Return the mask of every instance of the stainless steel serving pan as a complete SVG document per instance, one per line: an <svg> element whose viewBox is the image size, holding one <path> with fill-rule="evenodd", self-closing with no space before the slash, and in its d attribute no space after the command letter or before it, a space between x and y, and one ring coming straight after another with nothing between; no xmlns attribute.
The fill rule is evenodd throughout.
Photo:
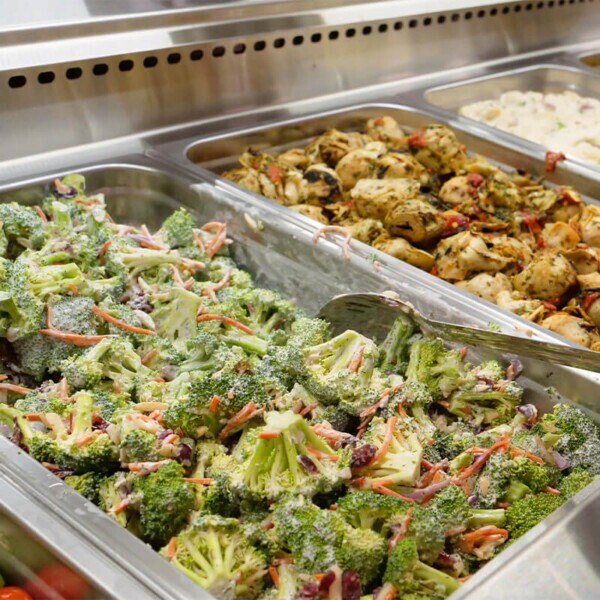
<svg viewBox="0 0 600 600"><path fill-rule="evenodd" d="M497 99L503 93L514 90L539 92L544 94L573 91L582 96L600 99L600 71L595 72L591 69L585 69L580 65L572 67L573 58L567 54L558 59L560 64L538 64L516 69L502 71L464 81L459 81L423 90L424 100L431 105L442 109L449 115L458 114L461 107L484 100ZM521 145L525 151L536 152L557 149L549 148L486 124L461 115L460 119L476 130L480 130L485 135L509 143ZM574 166L590 171L590 177L600 178L600 165L568 154L567 161ZM588 57L591 62L595 59L600 61L599 55Z"/></svg>
<svg viewBox="0 0 600 600"><path fill-rule="evenodd" d="M315 224L308 219L298 220L293 212L243 193L219 181L194 184L190 176L176 173L173 167L142 157L126 157L107 164L78 166L61 173L47 173L27 182L0 189L0 201L38 202L44 195L47 182L67 171L85 173L89 192L103 191L106 195L109 213L116 219L155 227L173 209L182 205L191 209L200 222L210 220L227 221L229 236L235 241L231 247L234 258L254 275L259 285L270 287L297 299L301 306L312 312L332 295L340 292L366 290L376 291L393 290L425 312L461 322L485 326L492 320L508 330L519 324L513 316L484 303L480 303L457 289L420 271L381 255L381 270L374 270L370 247L358 244L350 260L343 261L338 245L325 241L315 245L312 240ZM83 548L91 548L114 561L120 568L135 576L154 598L208 598L207 594L171 567L158 555L9 442L0 439L0 469L39 504L37 519L43 519L46 512L67 523ZM570 399L590 411L598 394L598 379L592 375L535 361L523 360L527 377L521 378L526 390L525 399L547 412L557 400ZM581 495L567 503L551 517L509 548L493 564L493 570L483 569L454 597L467 597L486 582L487 572L495 576L529 547L534 548L551 532L565 531ZM581 493L585 497L600 499L600 480ZM472 356L483 357L494 355L493 348L471 348ZM66 547L64 554L70 559L79 547ZM547 331L541 330L535 333L542 339L553 337ZM122 593L119 598L142 598L146 596ZM80 565L82 572L88 576L90 565ZM538 566L543 569L543 555L537 554ZM598 502L584 508L590 514Z"/></svg>
<svg viewBox="0 0 600 600"><path fill-rule="evenodd" d="M322 225L310 219L218 176L225 170L238 164L238 156L247 149L277 151L304 144L313 137L332 127L347 131L360 129L367 119L387 114L396 118L402 127L409 130L435 122L446 123L456 131L460 140L471 153L481 154L505 169L521 168L533 173L545 174L545 163L543 153L539 156L523 152L518 138L516 143L504 143L486 138L462 127L457 121L433 112L393 103L379 103L358 106L275 123L271 125L251 128L219 136L185 136L181 139L158 145L150 150L151 155L170 162L178 169L200 180L209 181L236 194L246 203L268 203L277 213L294 222L303 224L315 233ZM458 302L466 301L510 320L512 327L559 342L575 345L564 338L473 295L463 291L451 284L354 240L353 247L364 255L374 257L384 265L393 265L403 278L418 281L423 288L439 289L439 294ZM598 184L591 178L559 165L554 173L546 174L549 185L571 185L583 194L587 202L600 204L594 195L598 193ZM416 298L414 302L418 307L422 301Z"/></svg>

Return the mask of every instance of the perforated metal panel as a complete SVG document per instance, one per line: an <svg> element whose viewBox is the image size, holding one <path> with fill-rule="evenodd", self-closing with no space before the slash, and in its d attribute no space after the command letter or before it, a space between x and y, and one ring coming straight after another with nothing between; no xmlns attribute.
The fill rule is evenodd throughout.
<svg viewBox="0 0 600 600"><path fill-rule="evenodd" d="M44 48L54 57L66 39L38 44L39 65L0 71L0 130L12 143L0 146L0 162L49 151L135 135L198 120L218 118L415 77L546 49L594 40L600 28L600 0L548 0L535 2L514 2L427 14L407 15L407 2L376 2L368 6L355 4L340 15L339 6L313 14L302 13L236 22L191 22L182 30L180 20L162 30L153 28L154 49L115 55L110 40L124 39L127 20L114 27L115 33L81 40L77 46L84 55L95 54L94 58L43 65ZM146 47L148 31L132 31L131 36L144 34Z"/></svg>

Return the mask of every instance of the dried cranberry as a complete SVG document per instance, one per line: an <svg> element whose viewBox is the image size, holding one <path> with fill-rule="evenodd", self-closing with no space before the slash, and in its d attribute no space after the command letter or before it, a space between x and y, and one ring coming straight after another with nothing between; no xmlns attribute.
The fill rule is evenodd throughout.
<svg viewBox="0 0 600 600"><path fill-rule="evenodd" d="M127 302L127 305L134 310L140 310L146 313L152 312L152 307L143 291L136 292L136 296Z"/></svg>
<svg viewBox="0 0 600 600"><path fill-rule="evenodd" d="M314 475L319 473L318 468L308 456L304 455L298 455L298 462L305 468L308 473Z"/></svg>
<svg viewBox="0 0 600 600"><path fill-rule="evenodd" d="M189 445L185 443L181 443L179 446L179 453L177 457L178 461L184 463L190 462L192 454L192 449Z"/></svg>
<svg viewBox="0 0 600 600"><path fill-rule="evenodd" d="M324 575L319 584L319 593L321 597L326 598L328 597L329 590L336 578L336 573L332 570L328 570Z"/></svg>
<svg viewBox="0 0 600 600"><path fill-rule="evenodd" d="M303 586L296 594L294 597L294 600L314 600L319 597L319 586L316 582L312 581L307 581Z"/></svg>
<svg viewBox="0 0 600 600"><path fill-rule="evenodd" d="M170 435L174 433L172 429L166 429L156 434L156 437L161 441L163 440Z"/></svg>
<svg viewBox="0 0 600 600"><path fill-rule="evenodd" d="M351 464L351 468L358 468L366 466L370 463L377 451L377 448L373 445L369 443L366 443L352 450Z"/></svg>
<svg viewBox="0 0 600 600"><path fill-rule="evenodd" d="M99 430L104 431L110 426L110 422L107 421L98 414L94 414L92 421L92 430Z"/></svg>
<svg viewBox="0 0 600 600"><path fill-rule="evenodd" d="M342 600L359 600L361 593L361 584L359 576L355 571L344 571L342 578Z"/></svg>

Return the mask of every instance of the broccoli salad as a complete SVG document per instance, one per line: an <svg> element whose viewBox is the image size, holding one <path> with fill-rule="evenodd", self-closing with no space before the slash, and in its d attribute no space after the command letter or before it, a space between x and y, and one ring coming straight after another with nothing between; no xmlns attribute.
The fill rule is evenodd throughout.
<svg viewBox="0 0 600 600"><path fill-rule="evenodd" d="M584 160L600 164L600 100L589 97L583 97L572 91L545 94L539 92L514 90L502 94L498 99L485 100L464 106L459 110L461 114L540 144L551 150L567 153Z"/></svg>
<svg viewBox="0 0 600 600"><path fill-rule="evenodd" d="M469 365L462 350L447 348L441 340L424 337L409 321L398 320L380 344L351 330L334 337L324 321L310 317L276 292L255 287L251 277L228 257L227 225L216 221L199 226L185 209L176 210L156 232L113 222L100 195L86 196L84 178L75 174L56 181L40 206L0 205L0 431L217 599L338 599L446 598L477 570L593 480L600 472L600 438L596 424L572 405L559 404L546 416L524 402L518 361L505 366L495 361Z"/></svg>

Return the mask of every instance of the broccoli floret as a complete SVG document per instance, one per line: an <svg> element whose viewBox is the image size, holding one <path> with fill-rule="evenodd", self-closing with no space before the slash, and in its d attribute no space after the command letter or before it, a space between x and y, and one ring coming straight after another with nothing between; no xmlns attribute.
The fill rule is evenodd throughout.
<svg viewBox="0 0 600 600"><path fill-rule="evenodd" d="M123 337L107 337L89 349L84 354L66 359L60 366L60 371L67 380L70 386L76 389L93 388L101 383L110 383L116 392L132 392L145 381L151 377L153 372L143 364L141 359L128 339Z"/></svg>
<svg viewBox="0 0 600 600"><path fill-rule="evenodd" d="M453 393L446 408L451 413L475 427L495 425L508 422L514 415L515 409L522 399L523 390L521 386L513 381L507 381L497 389L489 390L489 384L485 383L480 386L476 386L469 390L459 390Z"/></svg>
<svg viewBox="0 0 600 600"><path fill-rule="evenodd" d="M446 521L450 519L449 515L429 506L415 506L414 505L408 530L408 536L414 540L422 560L428 563L434 563L445 546L446 538L448 529Z"/></svg>
<svg viewBox="0 0 600 600"><path fill-rule="evenodd" d="M555 486L562 475L559 470L547 464L540 464L524 456L517 456L512 462L512 477L528 487L535 495L540 492L547 486Z"/></svg>
<svg viewBox="0 0 600 600"><path fill-rule="evenodd" d="M511 542L522 536L548 516L563 504L564 500L563 496L558 496L547 493L541 493L540 495L528 496L518 500L509 507L506 511L506 527L510 534Z"/></svg>
<svg viewBox="0 0 600 600"><path fill-rule="evenodd" d="M96 505L99 501L99 487L103 480L102 476L92 472L91 472L80 475L71 475L64 478L65 483Z"/></svg>
<svg viewBox="0 0 600 600"><path fill-rule="evenodd" d="M131 429L123 433L119 446L119 455L121 463L147 462L155 462L162 458L159 452L160 448L159 441L156 434L139 429Z"/></svg>
<svg viewBox="0 0 600 600"><path fill-rule="evenodd" d="M301 495L281 502L276 505L274 513L274 520L276 532L293 555L294 563L299 570L310 573L319 573L327 571L330 567L336 564L345 570L353 570L357 572L363 585L368 586L379 573L387 552L385 539L374 531L353 528L335 511L321 509L306 500Z"/></svg>
<svg viewBox="0 0 600 600"><path fill-rule="evenodd" d="M434 400L438 400L447 397L462 384L464 376L460 352L456 350L447 350L442 340L438 339L417 339L411 344L409 361L405 375L408 382L416 382L426 384Z"/></svg>
<svg viewBox="0 0 600 600"><path fill-rule="evenodd" d="M139 495L139 513L143 539L155 546L161 546L183 526L194 507L194 494L191 484L185 480L183 467L175 461L167 461L160 465L157 470L145 476L136 478L133 485L133 497L135 502Z"/></svg>
<svg viewBox="0 0 600 600"><path fill-rule="evenodd" d="M587 416L580 410L569 404L556 404L552 413L545 414L532 430L532 434L540 434L546 447L556 451L568 460L572 468L580 467L595 475L600 475L600 438L597 426L592 419Z"/></svg>
<svg viewBox="0 0 600 600"><path fill-rule="evenodd" d="M171 249L194 245L194 236L193 232L195 225L194 219L185 208L181 208L176 211L164 221L161 228L164 240Z"/></svg>
<svg viewBox="0 0 600 600"><path fill-rule="evenodd" d="M433 402L433 397L428 386L424 383L413 381L407 381L400 390L392 394L387 409L383 414L397 414L398 405L401 404L407 415L413 418L416 431L420 440L429 442L437 430L428 413L429 409Z"/></svg>
<svg viewBox="0 0 600 600"><path fill-rule="evenodd" d="M44 239L44 225L42 220L33 208L14 203L0 203L0 219L1 227L7 245L3 255L13 259L26 248L39 249L43 245Z"/></svg>
<svg viewBox="0 0 600 600"><path fill-rule="evenodd" d="M134 474L118 472L101 480L98 486L98 507L125 528L128 522L128 513L125 509L129 502L128 500L133 490L133 486Z"/></svg>
<svg viewBox="0 0 600 600"><path fill-rule="evenodd" d="M414 325L408 317L403 316L396 319L384 341L379 346L379 366L382 371L403 374L406 370L408 363L410 351L410 339L415 331Z"/></svg>
<svg viewBox="0 0 600 600"><path fill-rule="evenodd" d="M62 417L67 417L72 408L70 403L60 398L53 387L47 391L43 386L41 389L31 391L23 397L19 399L14 403L14 407L24 413L38 413L36 414L55 413Z"/></svg>
<svg viewBox="0 0 600 600"><path fill-rule="evenodd" d="M351 417L342 407L331 405L323 407L319 405L312 412L312 422L315 423L327 422L335 431L346 431L350 425Z"/></svg>
<svg viewBox="0 0 600 600"><path fill-rule="evenodd" d="M193 380L188 395L182 396L173 401L164 414L165 423L169 427L183 431L189 437L198 437L198 429L202 428L212 436L216 436L222 429L233 415L250 403L254 404L257 409L265 405L270 398L262 385L262 381L255 376L232 373L221 373L219 377L205 377Z"/></svg>
<svg viewBox="0 0 600 600"><path fill-rule="evenodd" d="M337 501L337 512L351 525L356 528L371 529L386 536L392 519L403 518L410 504L398 498L376 493L370 490L361 490L345 495Z"/></svg>
<svg viewBox="0 0 600 600"><path fill-rule="evenodd" d="M151 316L156 326L157 333L172 342L177 349L184 349L186 343L196 332L197 313L201 303L200 297L180 287L173 287L167 291L151 296L151 302L154 307Z"/></svg>
<svg viewBox="0 0 600 600"><path fill-rule="evenodd" d="M177 349L170 341L158 336L152 336L144 335L136 349L144 364L149 368L161 374L162 377L170 381L175 378L178 374L184 370L192 370L181 367L182 363L189 359L189 353ZM191 352L193 348L188 345L188 350Z"/></svg>
<svg viewBox="0 0 600 600"><path fill-rule="evenodd" d="M350 478L350 451L336 451L312 431L304 419L290 410L282 413L274 412L265 413L265 427L250 431L240 448L235 452L244 459L239 473L234 476L241 493L249 494L256 497L274 500L286 493L301 494L308 497L331 491Z"/></svg>
<svg viewBox="0 0 600 600"><path fill-rule="evenodd" d="M21 370L34 378L38 382L42 380L47 373L53 373L57 372L61 363L69 357L83 353L84 349L61 340L45 335L35 333L16 340L13 346L18 357ZM51 305L52 326L63 332L85 335L96 335L91 308L94 304L92 299L80 296L81 297L65 298Z"/></svg>
<svg viewBox="0 0 600 600"><path fill-rule="evenodd" d="M574 496L588 485L594 481L595 476L581 468L576 468L568 475L562 479L558 488L561 494L561 497L566 500Z"/></svg>
<svg viewBox="0 0 600 600"><path fill-rule="evenodd" d="M427 508L438 513L438 519L446 530L450 530L464 525L471 516L472 510L467 497L461 488L456 485L448 485L433 497Z"/></svg>
<svg viewBox="0 0 600 600"><path fill-rule="evenodd" d="M32 457L41 462L54 463L57 450L56 442L45 432L34 430L22 411L5 404L0 404L0 423L13 428L13 438L15 438L14 432L18 430L22 443Z"/></svg>
<svg viewBox="0 0 600 600"><path fill-rule="evenodd" d="M44 265L41 254L26 249L14 262L11 272L11 287L22 290L34 296L37 301L43 303L53 296L57 295L77 293L85 286L85 279L79 267L73 261L62 264L54 264ZM16 302L19 303L19 297Z"/></svg>
<svg viewBox="0 0 600 600"><path fill-rule="evenodd" d="M502 454L496 452L491 454L479 475L473 492L477 497L477 506L481 508L495 508L498 502L505 497L508 492L511 483L512 467L511 462ZM513 489L512 494L517 492Z"/></svg>
<svg viewBox="0 0 600 600"><path fill-rule="evenodd" d="M246 354L239 348L231 348L214 334L200 328L197 333L186 342L186 355L179 365L178 372L181 373L195 371L204 371L208 372L223 371L233 371L240 362L247 359Z"/></svg>
<svg viewBox="0 0 600 600"><path fill-rule="evenodd" d="M384 583L392 583L403 599L408 594L424 594L428 596L446 597L458 589L460 584L455 578L420 561L417 546L412 538L404 538L397 543L389 557L383 579Z"/></svg>
<svg viewBox="0 0 600 600"><path fill-rule="evenodd" d="M397 422L397 417L391 417L386 421L379 417L374 417L363 437L363 441L374 445L378 450L386 445L386 451L380 456L375 455L375 460L361 471L373 484L379 481L386 481L388 485L400 485L413 486L419 478L423 449L413 431L402 422ZM391 432L391 436L387 435Z"/></svg>
<svg viewBox="0 0 600 600"><path fill-rule="evenodd" d="M175 567L220 600L238 599L243 600L252 600L258 597L263 586L263 580L267 570L267 564L262 554L251 546L244 536L237 520L211 515L201 514L192 525L180 532L174 542L160 551Z"/></svg>
<svg viewBox="0 0 600 600"><path fill-rule="evenodd" d="M116 466L118 457L118 449L106 432L94 429L94 404L92 396L88 393L82 391L74 395L70 434L67 430L63 422L58 419L53 419L53 423L49 423L57 445L56 464L62 468L73 470L77 474L92 471L105 474Z"/></svg>
<svg viewBox="0 0 600 600"><path fill-rule="evenodd" d="M97 412L101 418L107 421L112 421L114 416L117 411L125 411L131 407L130 397L124 393L119 394L103 390L97 390L92 393L94 400L94 405Z"/></svg>
<svg viewBox="0 0 600 600"><path fill-rule="evenodd" d="M254 504L249 512L243 514L240 523L244 537L256 548L271 562L279 554L283 552L282 543L272 525L272 514L266 510L259 510Z"/></svg>
<svg viewBox="0 0 600 600"><path fill-rule="evenodd" d="M302 382L305 388L325 404L337 404L342 400L350 400L349 408L357 414L372 403L370 391L370 385L374 367L378 357L378 350L374 342L354 331L349 330L334 338L318 345L306 348L302 351L304 359L303 363ZM360 400L363 396L367 398L366 406L361 405ZM355 401L357 406L352 405Z"/></svg>

